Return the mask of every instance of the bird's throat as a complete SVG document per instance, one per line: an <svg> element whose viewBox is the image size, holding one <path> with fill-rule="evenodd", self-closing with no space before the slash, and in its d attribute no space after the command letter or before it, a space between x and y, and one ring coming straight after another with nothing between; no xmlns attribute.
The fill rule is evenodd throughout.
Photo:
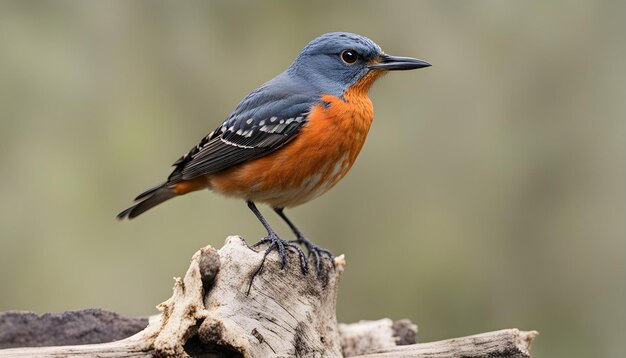
<svg viewBox="0 0 626 358"><path fill-rule="evenodd" d="M376 70L370 70L368 73L346 90L343 97L347 99L350 97L359 97L363 96L367 97L369 91L373 83L380 77L386 73L386 71Z"/></svg>

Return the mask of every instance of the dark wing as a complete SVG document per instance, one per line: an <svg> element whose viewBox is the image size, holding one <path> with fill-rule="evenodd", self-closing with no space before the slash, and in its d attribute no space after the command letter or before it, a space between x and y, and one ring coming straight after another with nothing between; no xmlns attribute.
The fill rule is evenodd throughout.
<svg viewBox="0 0 626 358"><path fill-rule="evenodd" d="M169 185L220 171L240 163L264 156L283 146L295 137L307 120L308 113L313 105L319 101L317 96L303 93L294 88L289 78L282 78L283 74L255 91L246 97L223 124L207 136L196 146L174 163L175 169L168 179Z"/></svg>

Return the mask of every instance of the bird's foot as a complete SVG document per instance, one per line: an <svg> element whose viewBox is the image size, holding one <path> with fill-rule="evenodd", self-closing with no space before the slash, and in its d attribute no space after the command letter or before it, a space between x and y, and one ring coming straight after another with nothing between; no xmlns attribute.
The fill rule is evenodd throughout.
<svg viewBox="0 0 626 358"><path fill-rule="evenodd" d="M281 271L286 266L287 260L287 250L294 252L297 254L300 261L300 266L302 274L306 274L308 271L308 261L303 251L296 244L282 239L274 232L270 232L267 237L264 238L252 246L252 249L264 244L269 243L269 245L265 251L263 258L259 266L253 274L248 287L247 294L249 294L255 277L259 274L265 262L267 256L274 250L278 251Z"/></svg>
<svg viewBox="0 0 626 358"><path fill-rule="evenodd" d="M261 265L257 271L258 272L264 263L266 258L271 252L275 250L278 252L280 263L280 267L282 270L286 266L287 260L287 250L291 251L297 254L300 261L300 267L303 274L308 273L308 264L307 259L303 251L298 246L291 242L281 239L275 232L270 232L267 237L263 238L251 247L255 248L264 244L269 243L269 245L265 251Z"/></svg>
<svg viewBox="0 0 626 358"><path fill-rule="evenodd" d="M324 270L325 266L324 266L322 261L324 257L328 258L334 270L335 266L334 257L332 253L329 251L316 245L307 239L300 236L296 240L292 241L303 245L307 248L308 254L313 257L313 262L315 266L317 276L321 279L326 276Z"/></svg>

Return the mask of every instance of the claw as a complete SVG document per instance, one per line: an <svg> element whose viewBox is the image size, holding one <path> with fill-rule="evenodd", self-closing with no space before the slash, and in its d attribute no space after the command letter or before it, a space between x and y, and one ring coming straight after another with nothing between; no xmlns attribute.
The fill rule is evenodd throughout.
<svg viewBox="0 0 626 358"><path fill-rule="evenodd" d="M265 251L263 256L263 260L253 275L251 281L250 286L252 281L260 271L265 262L266 257L273 251L278 250L281 271L287 265L287 250L291 251L297 254L300 262L300 267L302 274L308 273L308 261L304 252L295 244L289 241L282 240L278 235L272 232L251 247L255 248L264 244L269 243L269 245Z"/></svg>
<svg viewBox="0 0 626 358"><path fill-rule="evenodd" d="M319 251L323 254L327 256L332 265L333 269L337 268L336 267L335 264L334 255L329 251L325 249L321 248L318 247Z"/></svg>
<svg viewBox="0 0 626 358"><path fill-rule="evenodd" d="M304 253L299 247L294 245L290 243L290 244L286 247L294 252L299 255L298 256L300 261L300 265L303 276L304 275L308 273L308 261L305 254Z"/></svg>
<svg viewBox="0 0 626 358"><path fill-rule="evenodd" d="M266 237L262 239L253 245L252 244L252 248L255 248L265 243L270 242L272 241L268 238L270 237Z"/></svg>
<svg viewBox="0 0 626 358"><path fill-rule="evenodd" d="M327 285L328 274L324 272L323 259L324 256L328 258L334 270L335 266L334 257L331 252L316 245L311 242L303 237L299 237L296 241L306 246L307 250L309 254L309 257L313 256L313 261L315 265L317 277L322 281L323 286Z"/></svg>

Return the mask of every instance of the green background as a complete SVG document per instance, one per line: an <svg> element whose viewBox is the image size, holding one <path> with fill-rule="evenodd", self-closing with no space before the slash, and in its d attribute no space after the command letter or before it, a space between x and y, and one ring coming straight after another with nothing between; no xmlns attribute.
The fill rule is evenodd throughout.
<svg viewBox="0 0 626 358"><path fill-rule="evenodd" d="M271 1L265 2L1 1L0 10L0 310L59 311L97 306L129 315L149 315L171 293L172 277L182 275L192 254L203 245L221 246L227 235L240 234L253 243L265 233L243 202L203 191L170 202L131 222L117 222L114 217L136 194L166 178L170 164L224 119L243 96L287 67L306 42L327 31L350 31L369 36L391 54L416 57L432 62L433 68L387 75L370 92L375 108L375 120L362 154L349 175L328 194L288 213L310 238L337 254L345 253L348 262L339 297L338 317L343 322L386 317L409 318L420 326L419 340L428 341L511 327L541 331L533 347L535 357L626 357L626 40L626 2L613 1ZM282 234L290 235L287 227L266 207L261 208Z"/></svg>

